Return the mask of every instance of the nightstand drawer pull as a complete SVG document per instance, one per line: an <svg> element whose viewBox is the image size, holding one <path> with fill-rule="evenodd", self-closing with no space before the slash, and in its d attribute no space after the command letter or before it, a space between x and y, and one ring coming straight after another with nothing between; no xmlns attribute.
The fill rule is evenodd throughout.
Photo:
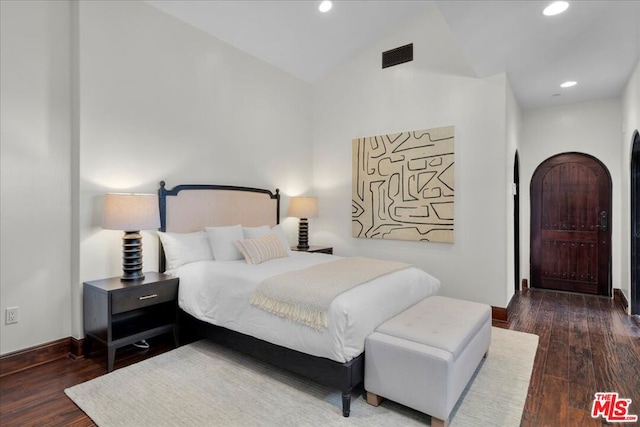
<svg viewBox="0 0 640 427"><path fill-rule="evenodd" d="M155 298L159 295L156 294L150 294L152 295L143 296L139 297L139 300L145 300Z"/></svg>

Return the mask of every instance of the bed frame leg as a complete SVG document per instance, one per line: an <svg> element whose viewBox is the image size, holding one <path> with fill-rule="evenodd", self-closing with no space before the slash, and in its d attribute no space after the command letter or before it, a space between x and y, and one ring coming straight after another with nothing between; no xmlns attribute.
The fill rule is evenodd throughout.
<svg viewBox="0 0 640 427"><path fill-rule="evenodd" d="M352 392L343 392L342 395L342 406L343 416L345 417L349 417L350 413L351 393Z"/></svg>

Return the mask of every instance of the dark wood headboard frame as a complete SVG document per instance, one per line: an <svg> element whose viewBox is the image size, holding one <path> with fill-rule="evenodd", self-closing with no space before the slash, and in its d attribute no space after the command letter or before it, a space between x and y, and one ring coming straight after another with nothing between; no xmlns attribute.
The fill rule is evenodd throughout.
<svg viewBox="0 0 640 427"><path fill-rule="evenodd" d="M179 185L167 190L165 181L160 181L158 190L160 221L160 231L166 231L167 219L167 197L177 196L180 191L187 190L220 191L238 191L264 194L271 199L276 200L276 208L274 213L275 217L275 223L279 225L280 213L280 196L279 189L275 189L275 194L269 190L249 187L222 185L194 184ZM162 244L159 244L159 271L164 272L166 268L166 261Z"/></svg>

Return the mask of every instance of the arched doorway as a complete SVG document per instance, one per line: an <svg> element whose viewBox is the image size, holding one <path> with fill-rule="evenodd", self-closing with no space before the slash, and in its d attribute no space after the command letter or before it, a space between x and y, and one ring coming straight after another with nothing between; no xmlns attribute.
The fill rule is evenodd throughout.
<svg viewBox="0 0 640 427"><path fill-rule="evenodd" d="M611 296L611 179L607 168L598 160L592 156L580 153L564 153L549 158L540 164L534 173L531 183L531 286L535 287Z"/></svg>
<svg viewBox="0 0 640 427"><path fill-rule="evenodd" d="M514 161L513 179L514 215L514 280L515 292L520 291L520 211L519 213L520 207L519 195L520 191L519 186L520 181L519 172L519 155L517 149L516 151Z"/></svg>
<svg viewBox="0 0 640 427"><path fill-rule="evenodd" d="M633 137L633 141L631 161L631 256L631 314L640 315L640 135L637 129Z"/></svg>

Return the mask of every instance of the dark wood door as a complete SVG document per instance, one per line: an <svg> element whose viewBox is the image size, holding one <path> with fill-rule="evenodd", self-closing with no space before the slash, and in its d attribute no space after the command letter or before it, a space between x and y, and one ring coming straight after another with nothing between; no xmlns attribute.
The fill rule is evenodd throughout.
<svg viewBox="0 0 640 427"><path fill-rule="evenodd" d="M640 315L640 133L636 130L634 134L631 165L631 314Z"/></svg>
<svg viewBox="0 0 640 427"><path fill-rule="evenodd" d="M520 206L519 195L520 191L519 156L517 149L514 160L514 175L513 179L514 189L514 260L514 268L515 290L516 292L520 290Z"/></svg>
<svg viewBox="0 0 640 427"><path fill-rule="evenodd" d="M536 287L611 296L611 181L609 173L605 166L592 156L578 153L565 153L547 159L535 171L531 184L531 286Z"/></svg>

